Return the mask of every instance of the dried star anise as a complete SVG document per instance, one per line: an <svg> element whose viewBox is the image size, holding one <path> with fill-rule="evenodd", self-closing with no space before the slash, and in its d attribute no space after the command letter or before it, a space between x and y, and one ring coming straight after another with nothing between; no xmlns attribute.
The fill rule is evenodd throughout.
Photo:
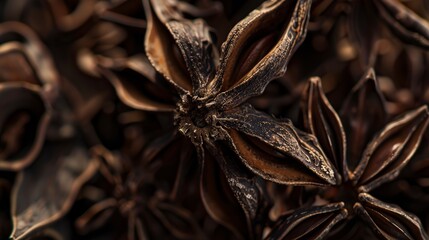
<svg viewBox="0 0 429 240"><path fill-rule="evenodd" d="M107 225L106 222L115 220L115 224L121 224L124 231L117 233L112 230L109 234L117 235L118 238L135 239L146 239L155 237L185 239L194 238L204 238L202 231L198 225L195 218L190 211L171 202L165 189L161 188L163 181L155 177L159 167L155 165L141 166L135 168L133 164L125 159L121 159L100 146L92 148L100 162L99 173L102 177L91 185L86 186L83 190L83 196L96 202L91 207L76 220L76 226L80 234L85 235ZM92 195L95 189L102 194Z"/></svg>
<svg viewBox="0 0 429 240"><path fill-rule="evenodd" d="M161 1L144 2L148 23L146 37L146 52L152 65L163 77L156 75L143 57L131 58L125 62L115 64L109 69L100 61L100 71L109 78L116 88L118 95L127 105L141 110L171 112L174 117L174 124L179 132L190 139L198 153L202 167L201 186L202 198L211 216L220 222L229 222L225 225L236 225L237 221L231 223L226 211L221 209L219 204L210 199L214 196L207 178L208 166L214 165L208 161L218 161L223 172L227 180L239 202L243 207L248 218L252 219L257 205L258 194L257 189L251 190L254 180L239 176L228 165L225 158L233 157L220 154L224 147L231 148L229 154L238 154L233 161L240 159L253 171L264 178L285 183L313 181L297 174L307 169L300 169L299 164L309 167L311 173L329 182L333 181L333 174L315 143L304 133L297 130L289 123L278 123L271 117L255 110L249 105L243 104L248 98L260 94L272 79L282 76L286 69L286 65L291 55L301 42L305 35L310 1L273 1L265 3L234 27L223 45L220 60L208 28L201 19L187 20L174 7L173 2ZM278 152L284 160L276 160L268 153L270 148ZM133 79L139 75L143 75L142 80ZM163 145L170 145L165 139ZM285 10L287 17L282 14ZM217 178L218 174L211 176Z"/></svg>
<svg viewBox="0 0 429 240"><path fill-rule="evenodd" d="M65 239L339 239L429 239L429 152L427 146L429 142L429 86L427 65L429 61L429 3L423 0L58 0L1 0L0 5L0 234L0 239L58 240Z"/></svg>
<svg viewBox="0 0 429 240"><path fill-rule="evenodd" d="M380 94L374 72L370 70L356 86L351 94L344 104L340 117L331 106L322 89L320 79L312 77L309 81L302 105L304 127L317 137L325 154L335 167L338 176L337 183L331 187L320 189L317 205L322 205L300 210L280 222L273 230L268 239L322 238L327 237L337 238L341 236L347 236L351 237L358 232L357 225L350 225L358 215L381 239L428 239L419 219L412 214L402 210L397 206L385 203L376 199L369 194L373 189L388 181L394 179L408 162L416 150L426 129L429 122L429 112L426 106L416 109L396 118L389 123L385 123L386 116L383 98ZM312 228L306 228L302 226L311 224ZM331 204L323 205L326 201Z"/></svg>

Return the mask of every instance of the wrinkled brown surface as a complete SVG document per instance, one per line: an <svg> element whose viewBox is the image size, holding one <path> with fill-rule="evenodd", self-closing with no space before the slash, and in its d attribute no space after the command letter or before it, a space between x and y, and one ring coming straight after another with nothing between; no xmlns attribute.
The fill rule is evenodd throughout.
<svg viewBox="0 0 429 240"><path fill-rule="evenodd" d="M422 0L39 0L0 0L0 239L259 239L428 239L429 223L429 156L428 146L429 98L429 4Z"/></svg>

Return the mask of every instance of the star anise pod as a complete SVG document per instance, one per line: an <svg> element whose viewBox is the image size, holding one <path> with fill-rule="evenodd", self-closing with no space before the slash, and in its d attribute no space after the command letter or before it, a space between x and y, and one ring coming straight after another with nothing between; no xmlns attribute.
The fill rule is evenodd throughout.
<svg viewBox="0 0 429 240"><path fill-rule="evenodd" d="M95 182L85 187L82 192L83 197L85 197L85 191L88 198L95 202L91 207L76 220L76 226L80 234L86 235L108 225L107 223L114 220L114 224L121 224L124 230L120 232L111 231L109 234L115 234L115 238L134 239L145 239L164 236L163 238L188 239L198 239L205 238L195 218L190 211L169 200L165 189L161 188L164 180L154 178L160 167L156 165L144 165L133 163L127 159L123 159L100 146L92 148L100 162L99 173L102 179L95 178ZM98 195L91 196L93 192L98 192Z"/></svg>
<svg viewBox="0 0 429 240"><path fill-rule="evenodd" d="M190 21L174 15L160 13L168 12L168 6L156 3L153 7L159 18L170 31L169 43L176 43L179 51L172 51L178 55L169 55L167 41L159 38L163 28L159 23L157 17L153 14L151 21L152 26L148 28L146 39L148 43L152 40L159 41L159 49L155 48L156 44L146 44L146 51L152 63L159 72L163 74L167 81L173 85L180 97L174 114L177 127L180 132L191 139L195 146L201 146L203 142L209 143L220 139L232 137L236 131L227 129L235 129L269 144L268 136L270 132L262 133L263 127L255 123L254 127L240 123L249 120L267 120L266 124L276 124L273 119L254 110L249 105L242 105L247 99L261 93L270 80L283 74L290 55L299 45L305 35L305 27L309 5L308 1L298 1L294 4L278 1L273 1L265 3L233 28L223 46L219 64L209 36L203 22L198 20ZM284 9L288 9L290 22L278 22L266 31L272 32L268 36L256 38L253 42L239 45L242 42L252 39L252 35L258 36L263 27L270 23ZM283 151L303 162L300 157L307 159L318 159L323 166L323 161L314 148L314 156L309 156L306 151L312 152L311 147L307 150L299 148L304 157L288 148ZM328 172L319 172L315 170L321 177L330 180L332 176ZM197 34L191 38L184 32L188 28L192 28ZM183 67L179 72L186 74L171 75L172 68L178 68ZM233 145L239 145L240 140L232 139ZM243 116L246 118L239 117L241 111L245 113L253 113ZM242 63L241 67L236 70L235 65ZM199 52L190 47L195 44ZM280 139L277 148L281 148L282 143ZM273 29L282 29L279 34ZM260 173L265 177L269 178L268 174ZM190 78L183 78L187 73ZM282 123L282 127L289 126Z"/></svg>
<svg viewBox="0 0 429 240"><path fill-rule="evenodd" d="M388 201L400 205L405 210L413 213L421 219L423 227L427 233L429 220L426 214L428 207L427 203L429 202L429 187L428 183L429 173L429 165L427 148L419 148L412 160L404 169L398 177L393 181L388 183L381 188L375 189L373 195L379 199L384 201ZM428 140L424 138L421 145L425 146Z"/></svg>
<svg viewBox="0 0 429 240"><path fill-rule="evenodd" d="M319 152L319 148L310 136L295 129L291 123L279 123L269 116L255 110L249 105L243 103L251 97L262 93L268 83L275 78L283 75L291 55L304 39L311 1L267 1L233 28L224 44L219 58L208 28L201 19L189 20L183 17L175 8L174 2L162 1L145 1L146 18L148 22L145 45L147 55L151 63L162 77L156 74L142 57L130 58L127 62L107 68L100 62L100 70L114 85L120 98L129 106L146 111L170 112L174 117L174 131L178 131L193 143L197 150L202 168L201 183L202 197L210 215L215 219L228 225L236 225L237 221L231 222L228 218L229 213L220 207L221 196L216 201L210 199L221 193L214 194L213 183L227 181L244 209L248 219L254 218L258 199L258 191L255 187L251 175L238 176L228 162L241 161L251 170L264 178L284 183L307 182L314 182L313 176L317 176L333 184L333 173L330 166ZM225 174L206 175L217 163ZM164 146L170 146L173 138L168 137L160 143ZM275 159L268 150L276 151L282 160ZM139 75L146 76L140 80L136 80ZM221 181L209 178L226 178ZM161 147L157 146L157 151L163 151ZM242 172L240 164L236 168ZM229 148L231 152L223 153Z"/></svg>
<svg viewBox="0 0 429 240"><path fill-rule="evenodd" d="M384 183L394 179L409 161L418 147L429 122L429 112L426 106L408 112L385 124L386 115L383 98L380 94L374 72L370 70L356 86L343 106L341 118L331 106L322 89L320 79L316 78L310 79L303 102L303 119L306 129L317 137L325 153L341 177L335 186L320 189L319 195L320 199L318 203L324 205L301 210L289 217L282 220L267 238L274 239L322 238L328 236L335 238L341 237L352 238L357 229L352 223L357 222L356 215L364 222L382 239L427 239L427 236L418 218L412 214L404 211L398 206L385 203L371 196L369 192ZM322 204L326 202L331 203L327 205ZM307 224L312 227L306 228Z"/></svg>
<svg viewBox="0 0 429 240"><path fill-rule="evenodd" d="M428 86L426 65L429 61L429 4L425 1L373 0L17 0L0 0L0 143L0 239L326 239L428 239L429 166L427 145L429 138Z"/></svg>

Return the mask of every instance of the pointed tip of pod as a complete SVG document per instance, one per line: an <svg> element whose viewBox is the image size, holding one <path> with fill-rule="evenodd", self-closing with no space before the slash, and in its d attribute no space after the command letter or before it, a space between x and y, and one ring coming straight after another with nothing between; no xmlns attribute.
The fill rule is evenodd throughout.
<svg viewBox="0 0 429 240"><path fill-rule="evenodd" d="M429 110L427 105L424 105L420 107L416 110L420 113L422 113L426 116L428 116L429 114Z"/></svg>
<svg viewBox="0 0 429 240"><path fill-rule="evenodd" d="M333 175L329 175L327 179L326 177L325 179L330 185L334 185L334 186L338 185L342 182L342 178L340 174L336 171L334 170L334 166L331 166L333 170Z"/></svg>
<svg viewBox="0 0 429 240"><path fill-rule="evenodd" d="M375 81L376 77L375 71L372 67L368 69L366 73L364 78L370 80Z"/></svg>
<svg viewBox="0 0 429 240"><path fill-rule="evenodd" d="M420 107L417 110L417 115L419 115L419 117L424 118L421 120L425 123L422 124L425 124L424 128L426 128L429 122L429 110L427 105L424 105ZM423 131L425 131L424 129Z"/></svg>
<svg viewBox="0 0 429 240"><path fill-rule="evenodd" d="M409 118L419 121L421 123L427 124L429 121L429 110L427 105L423 105L419 107L406 114L407 116L408 114Z"/></svg>
<svg viewBox="0 0 429 240"><path fill-rule="evenodd" d="M368 85L368 83L370 87L378 90L379 87L375 71L373 68L369 68L358 82L353 88L353 91L357 91L366 85Z"/></svg>
<svg viewBox="0 0 429 240"><path fill-rule="evenodd" d="M24 235L19 235L17 234L15 228L10 235L9 238L9 240L17 240L22 239L23 236L26 236Z"/></svg>
<svg viewBox="0 0 429 240"><path fill-rule="evenodd" d="M314 77L310 77L309 80L309 84L315 85L317 86L321 86L321 78L317 76L312 76Z"/></svg>
<svg viewBox="0 0 429 240"><path fill-rule="evenodd" d="M328 176L329 177L325 177L324 180L327 181L328 184L331 185L338 185L339 181L337 180L335 176L334 177Z"/></svg>

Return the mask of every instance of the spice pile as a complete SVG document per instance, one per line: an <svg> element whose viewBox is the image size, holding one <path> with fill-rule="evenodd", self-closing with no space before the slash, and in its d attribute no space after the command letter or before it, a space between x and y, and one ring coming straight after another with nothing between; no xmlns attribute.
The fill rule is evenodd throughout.
<svg viewBox="0 0 429 240"><path fill-rule="evenodd" d="M0 2L0 239L333 239L429 239L429 110L429 2L421 0L134 0L6 0Z"/></svg>

